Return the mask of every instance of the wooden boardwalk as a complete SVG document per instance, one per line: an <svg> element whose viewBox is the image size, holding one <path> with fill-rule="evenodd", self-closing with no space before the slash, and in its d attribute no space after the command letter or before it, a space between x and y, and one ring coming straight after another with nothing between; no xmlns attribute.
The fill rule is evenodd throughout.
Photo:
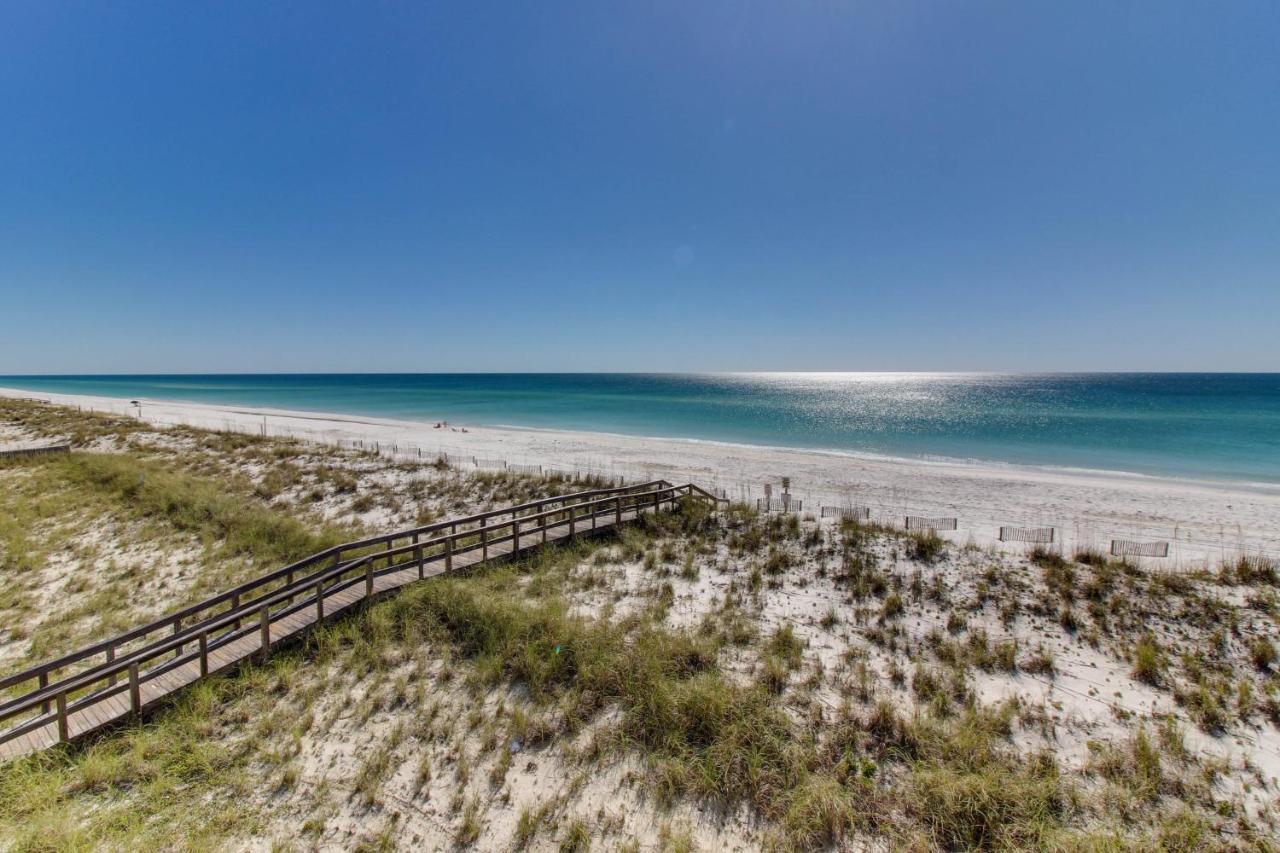
<svg viewBox="0 0 1280 853"><path fill-rule="evenodd" d="M266 657L275 646L295 641L316 624L420 580L511 557L550 544L606 531L686 498L716 502L716 498L693 484L678 486L658 480L643 485L574 493L341 545L264 576L150 624L0 680L0 688L11 689L26 683L30 689L0 703L0 760L5 761L65 742L71 742L146 712L202 678L235 669L248 659ZM103 656L103 663L83 664Z"/></svg>

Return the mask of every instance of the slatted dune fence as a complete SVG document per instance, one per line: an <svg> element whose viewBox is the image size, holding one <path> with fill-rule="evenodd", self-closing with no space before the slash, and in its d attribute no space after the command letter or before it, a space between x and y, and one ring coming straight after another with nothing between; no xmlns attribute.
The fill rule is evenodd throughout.
<svg viewBox="0 0 1280 853"><path fill-rule="evenodd" d="M8 459L34 456L69 453L70 449L70 444L54 445L0 448L0 459Z"/></svg>
<svg viewBox="0 0 1280 853"><path fill-rule="evenodd" d="M506 469L514 473L541 476L543 472L542 466L538 465L516 464L507 464Z"/></svg>
<svg viewBox="0 0 1280 853"><path fill-rule="evenodd" d="M904 526L909 531L925 530L942 531L956 530L958 526L958 519L954 517L932 517L907 515L904 519Z"/></svg>
<svg viewBox="0 0 1280 853"><path fill-rule="evenodd" d="M475 457L474 462L476 467L481 469L500 470L504 470L508 468L508 464L505 460L488 458Z"/></svg>
<svg viewBox="0 0 1280 853"><path fill-rule="evenodd" d="M1123 557L1149 557L1164 558L1168 556L1169 546L1168 541L1144 542L1112 539L1111 543L1110 552L1112 556Z"/></svg>
<svg viewBox="0 0 1280 853"><path fill-rule="evenodd" d="M232 668L248 658L268 654L271 648L354 606L417 580L513 555L528 548L624 523L688 498L716 501L711 494L691 483L679 487L660 480L629 487L587 490L445 521L335 546L142 626L0 680L0 691L21 691L0 704L0 760L78 738L140 712L207 675Z"/></svg>
<svg viewBox="0 0 1280 853"><path fill-rule="evenodd" d="M784 500L780 498L761 498L756 500L757 511L764 512L800 512L803 508L803 501L795 498Z"/></svg>
<svg viewBox="0 0 1280 853"><path fill-rule="evenodd" d="M848 507L826 506L821 506L821 518L828 518L853 519L859 521L866 521L870 519L871 511L869 507L853 505Z"/></svg>
<svg viewBox="0 0 1280 853"><path fill-rule="evenodd" d="M1032 528L1009 526L1001 526L999 530L999 541L1006 542L1022 542L1036 544L1053 544L1056 539L1056 532L1054 527Z"/></svg>

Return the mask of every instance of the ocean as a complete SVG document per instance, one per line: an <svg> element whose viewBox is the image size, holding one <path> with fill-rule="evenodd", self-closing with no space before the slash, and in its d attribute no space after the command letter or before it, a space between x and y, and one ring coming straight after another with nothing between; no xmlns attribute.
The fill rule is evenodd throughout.
<svg viewBox="0 0 1280 853"><path fill-rule="evenodd" d="M1186 374L1158 373L1050 374L854 373L697 374L512 374L371 374L0 376L0 386L50 392L267 407L478 425L577 430L838 451L894 457L943 459L1114 471L1198 479L1280 483L1280 374Z"/></svg>

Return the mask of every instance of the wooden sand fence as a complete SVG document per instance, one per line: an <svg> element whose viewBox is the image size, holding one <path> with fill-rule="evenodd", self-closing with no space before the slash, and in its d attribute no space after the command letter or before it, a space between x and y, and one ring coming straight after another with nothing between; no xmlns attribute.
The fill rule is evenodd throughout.
<svg viewBox="0 0 1280 853"><path fill-rule="evenodd" d="M11 459L35 456L70 453L70 444L58 444L58 445L0 448L0 459Z"/></svg>
<svg viewBox="0 0 1280 853"><path fill-rule="evenodd" d="M1022 542L1036 544L1053 544L1056 539L1055 527L1032 528L1011 526L1001 526L999 530L999 542Z"/></svg>
<svg viewBox="0 0 1280 853"><path fill-rule="evenodd" d="M1165 541L1143 542L1111 539L1110 552L1112 556L1123 557L1145 557L1164 558L1168 556L1169 548L1169 543Z"/></svg>
<svg viewBox="0 0 1280 853"><path fill-rule="evenodd" d="M958 529L958 519L954 517L932 517L908 515L904 517L904 528L909 531L952 531Z"/></svg>

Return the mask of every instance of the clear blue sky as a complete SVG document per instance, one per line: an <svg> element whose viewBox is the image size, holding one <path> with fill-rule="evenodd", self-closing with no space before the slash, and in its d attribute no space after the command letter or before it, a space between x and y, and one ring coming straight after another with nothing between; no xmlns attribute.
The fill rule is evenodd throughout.
<svg viewBox="0 0 1280 853"><path fill-rule="evenodd" d="M1280 369L1280 3L651 2L255 3L9 2L0 7L0 372L838 369Z"/></svg>

